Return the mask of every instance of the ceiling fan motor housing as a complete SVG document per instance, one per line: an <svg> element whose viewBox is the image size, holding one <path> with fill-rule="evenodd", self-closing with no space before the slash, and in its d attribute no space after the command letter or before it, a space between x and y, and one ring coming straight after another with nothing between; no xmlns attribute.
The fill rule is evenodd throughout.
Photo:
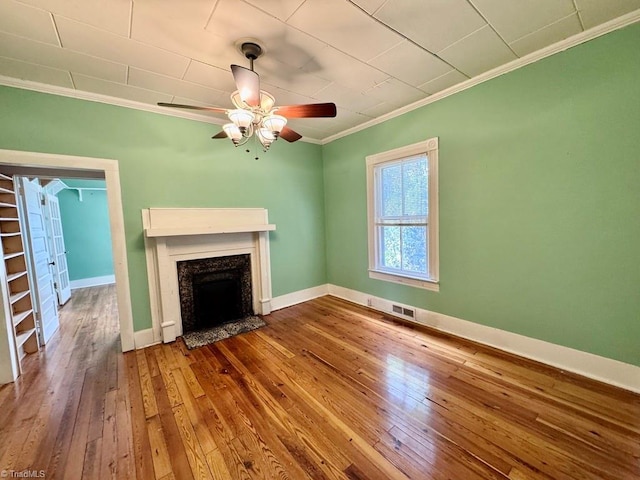
<svg viewBox="0 0 640 480"><path fill-rule="evenodd" d="M262 55L263 51L262 47L256 43L252 42L246 42L241 44L241 50L243 54L244 54L246 58L252 61L258 58Z"/></svg>

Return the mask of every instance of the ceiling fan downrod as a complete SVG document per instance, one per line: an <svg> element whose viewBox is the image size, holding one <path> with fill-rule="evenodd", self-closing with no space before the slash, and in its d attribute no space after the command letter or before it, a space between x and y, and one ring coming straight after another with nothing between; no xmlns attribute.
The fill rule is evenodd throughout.
<svg viewBox="0 0 640 480"><path fill-rule="evenodd" d="M254 72L254 61L262 55L263 51L260 45L253 42L245 42L240 47L241 51L244 55L250 62L250 70Z"/></svg>

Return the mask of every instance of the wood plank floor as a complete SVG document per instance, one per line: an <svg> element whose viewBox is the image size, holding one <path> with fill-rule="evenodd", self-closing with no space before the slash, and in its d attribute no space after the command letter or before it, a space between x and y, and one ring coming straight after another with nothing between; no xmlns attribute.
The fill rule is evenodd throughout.
<svg viewBox="0 0 640 480"><path fill-rule="evenodd" d="M47 479L294 479L594 479L640 479L640 396L446 335L407 328L378 313L328 296L268 315L266 327L210 346L188 351L181 341L120 355L114 287L108 286L74 291L72 301L61 310L61 330L43 352L27 360L27 371L15 384L0 387L0 470L43 470Z"/></svg>

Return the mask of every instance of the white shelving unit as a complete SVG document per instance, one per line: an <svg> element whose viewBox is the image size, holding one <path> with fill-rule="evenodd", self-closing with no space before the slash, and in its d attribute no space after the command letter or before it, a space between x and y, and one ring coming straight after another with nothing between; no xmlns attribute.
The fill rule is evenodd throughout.
<svg viewBox="0 0 640 480"><path fill-rule="evenodd" d="M23 238L19 216L13 178L0 173L0 237L1 253L4 264L3 280L7 286L5 290L9 295L7 305L9 316L7 342L13 342L9 349L16 358L19 374L21 370L21 363L26 355L37 352L39 349L34 312L24 247Z"/></svg>

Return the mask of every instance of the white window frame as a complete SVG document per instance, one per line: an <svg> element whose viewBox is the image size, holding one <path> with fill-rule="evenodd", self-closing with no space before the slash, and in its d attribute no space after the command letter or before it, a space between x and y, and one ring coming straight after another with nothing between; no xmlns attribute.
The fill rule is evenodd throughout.
<svg viewBox="0 0 640 480"><path fill-rule="evenodd" d="M438 174L438 136L424 141L366 157L368 233L369 265L369 277L381 280L408 285L433 291L439 291L439 235ZM376 229L375 212L376 199L375 194L376 187L375 168L381 164L395 162L421 154L426 154L428 162L428 209L427 230L428 234L427 243L428 271L428 279L383 271L378 264L379 254L379 240Z"/></svg>

